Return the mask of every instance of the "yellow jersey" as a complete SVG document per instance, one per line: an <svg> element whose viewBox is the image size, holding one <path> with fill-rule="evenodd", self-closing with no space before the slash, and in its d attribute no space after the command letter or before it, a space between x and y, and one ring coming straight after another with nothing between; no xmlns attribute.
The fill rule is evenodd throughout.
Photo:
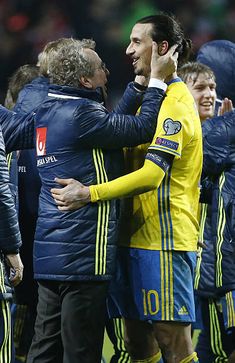
<svg viewBox="0 0 235 363"><path fill-rule="evenodd" d="M198 220L199 196L199 183L202 166L202 136L200 119L193 98L185 84L177 78L169 85L159 113L156 131L151 144L137 147L130 154L130 148L126 151L128 170L125 172L130 172L139 168L143 165L144 157L154 162L154 150L174 154L173 164L166 174L159 188L136 196L128 200L124 200L125 204L129 205L126 212L130 214L130 201L133 200L132 209L133 215L125 218L129 231L125 228L121 234L120 245L151 250L165 250L196 251L197 247L199 225Z"/></svg>

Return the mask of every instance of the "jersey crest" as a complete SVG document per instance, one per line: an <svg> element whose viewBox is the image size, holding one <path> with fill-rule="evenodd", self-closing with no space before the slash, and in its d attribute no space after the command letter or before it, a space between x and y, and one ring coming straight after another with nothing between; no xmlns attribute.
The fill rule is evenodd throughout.
<svg viewBox="0 0 235 363"><path fill-rule="evenodd" d="M163 123L163 128L165 132L165 135L172 135L176 134L181 130L182 126L181 122L177 121L173 121L171 118L167 118Z"/></svg>

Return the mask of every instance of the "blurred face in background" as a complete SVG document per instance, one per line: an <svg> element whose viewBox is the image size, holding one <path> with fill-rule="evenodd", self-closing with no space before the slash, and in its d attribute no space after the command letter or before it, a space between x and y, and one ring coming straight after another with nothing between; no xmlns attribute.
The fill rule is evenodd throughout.
<svg viewBox="0 0 235 363"><path fill-rule="evenodd" d="M148 77L150 73L150 66L152 50L152 39L151 34L152 24L137 24L133 28L130 37L130 43L127 48L126 53L132 60L132 64L134 68L135 75L142 75Z"/></svg>
<svg viewBox="0 0 235 363"><path fill-rule="evenodd" d="M213 117L215 111L216 93L216 84L214 78L210 75L206 73L201 73L195 78L196 76L192 74L188 79L186 83L190 91L194 98L196 105L198 109L199 115L201 122L205 121L208 117L209 118Z"/></svg>

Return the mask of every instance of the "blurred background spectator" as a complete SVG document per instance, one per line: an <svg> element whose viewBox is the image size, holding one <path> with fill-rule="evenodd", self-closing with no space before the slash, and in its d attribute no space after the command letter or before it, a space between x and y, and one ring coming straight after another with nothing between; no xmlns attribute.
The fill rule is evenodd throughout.
<svg viewBox="0 0 235 363"><path fill-rule="evenodd" d="M129 40L130 31L135 20L143 16L155 13L160 10L175 14L181 22L188 37L192 39L195 53L202 44L213 39L227 39L235 42L235 0L229 0L144 0L92 0L11 0L0 0L0 102L2 103L5 95L8 79L15 69L24 64L37 62L37 56L47 42L62 37L92 37L97 43L97 50L102 57L111 72L109 79L109 106L111 107L120 95L126 84L133 76L132 66L125 55L125 50Z"/></svg>

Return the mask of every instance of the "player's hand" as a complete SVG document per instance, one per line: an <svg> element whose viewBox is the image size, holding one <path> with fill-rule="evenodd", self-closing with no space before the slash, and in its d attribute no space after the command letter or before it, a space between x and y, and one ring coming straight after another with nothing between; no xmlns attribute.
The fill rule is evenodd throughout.
<svg viewBox="0 0 235 363"><path fill-rule="evenodd" d="M9 278L10 282L14 287L18 285L22 280L23 276L23 266L19 253L17 254L7 254L5 258L6 258L6 262L10 268L10 276Z"/></svg>
<svg viewBox="0 0 235 363"><path fill-rule="evenodd" d="M85 186L77 180L71 178L69 179L65 179L55 178L55 181L64 188L52 188L51 193L57 205L59 210L64 211L75 210L80 208L90 202L90 194L89 187Z"/></svg>
<svg viewBox="0 0 235 363"><path fill-rule="evenodd" d="M229 112L233 110L233 104L231 100L227 98L223 98L225 99L223 100L221 105L218 110L218 116L222 116L223 115L227 112Z"/></svg>
<svg viewBox="0 0 235 363"><path fill-rule="evenodd" d="M203 242L199 240L198 239L197 247L200 248L206 248L206 244Z"/></svg>
<svg viewBox="0 0 235 363"><path fill-rule="evenodd" d="M163 55L159 55L157 43L153 41L152 43L152 47L151 68L151 74L150 78L155 78L159 79L163 81L171 75L177 70L178 52L176 52L177 44L173 45L167 52L167 53Z"/></svg>

